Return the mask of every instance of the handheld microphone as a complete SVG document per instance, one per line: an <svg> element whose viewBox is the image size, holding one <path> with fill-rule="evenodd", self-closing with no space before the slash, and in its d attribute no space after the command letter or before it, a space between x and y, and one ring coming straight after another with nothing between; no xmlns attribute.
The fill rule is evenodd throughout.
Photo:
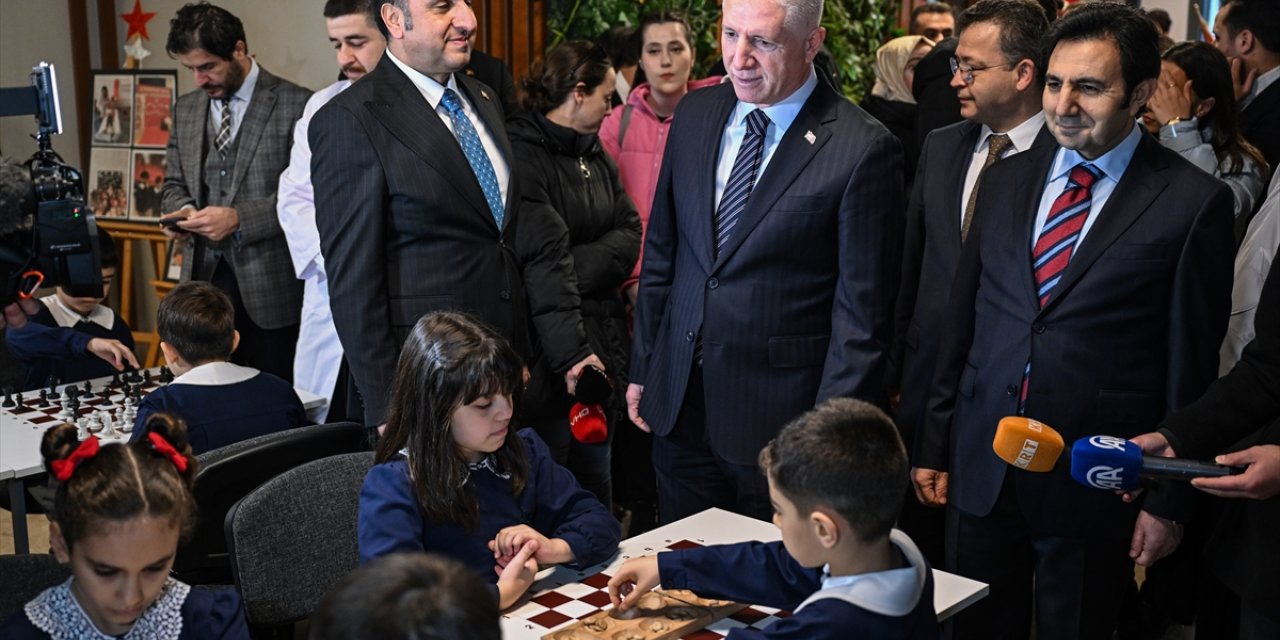
<svg viewBox="0 0 1280 640"><path fill-rule="evenodd" d="M1047 425L1035 420L1020 416L1010 416L999 420L993 444L993 449L997 456L1011 465L1032 472L1047 472L1053 469L1059 461L1065 447L1064 440L1060 434Z"/></svg>
<svg viewBox="0 0 1280 640"><path fill-rule="evenodd" d="M602 405L607 402L612 393L612 384L605 373L595 366L587 365L581 372L576 386L574 395L576 402L572 405L569 415L571 432L576 440L585 444L596 444L606 441L608 434L608 421Z"/></svg>
<svg viewBox="0 0 1280 640"><path fill-rule="evenodd" d="M1150 456L1145 456L1138 445L1125 439L1111 436L1097 435L1079 439L1073 445L1071 452L1071 477L1080 484L1102 490L1123 491L1139 488L1141 478L1184 480L1200 477L1219 477L1243 473L1244 468L1191 460Z"/></svg>

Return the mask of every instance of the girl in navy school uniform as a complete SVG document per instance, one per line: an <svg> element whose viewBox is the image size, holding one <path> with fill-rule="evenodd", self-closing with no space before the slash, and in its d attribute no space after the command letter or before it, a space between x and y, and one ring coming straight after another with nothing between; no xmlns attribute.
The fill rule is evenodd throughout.
<svg viewBox="0 0 1280 640"><path fill-rule="evenodd" d="M454 312L435 312L419 320L405 342L397 368L386 429L377 447L376 464L367 475L360 498L358 526L360 562L399 551L431 551L455 557L487 580L495 590L501 609L512 606L532 583L539 565L566 564L580 569L607 560L616 550L620 535L619 523L597 498L580 487L569 471L554 462L546 445L530 428L516 432L510 428L523 373L523 364L507 341L469 315Z"/></svg>
<svg viewBox="0 0 1280 640"><path fill-rule="evenodd" d="M191 490L197 465L187 442L185 424L165 414L155 414L146 425L147 437L135 442L100 445L96 436L79 442L76 427L65 423L46 430L41 447L48 472L59 481L50 527L50 544L59 562L69 564L73 576L60 585L47 588L0 628L0 637L12 640L32 638L122 639L236 639L249 637L239 595L233 590L197 591L169 576L180 540L192 527L195 506Z"/></svg>

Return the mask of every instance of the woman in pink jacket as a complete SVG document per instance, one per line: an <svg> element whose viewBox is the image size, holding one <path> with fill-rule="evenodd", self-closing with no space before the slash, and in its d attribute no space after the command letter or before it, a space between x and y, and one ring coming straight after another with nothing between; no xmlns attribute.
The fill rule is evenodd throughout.
<svg viewBox="0 0 1280 640"><path fill-rule="evenodd" d="M604 147L618 166L625 190L636 206L643 228L647 226L672 116L680 99L691 90L720 83L721 75L690 82L694 53L688 22L679 13L661 12L646 15L639 24L642 46L639 65L648 80L632 90L624 107L614 109L601 126L599 136ZM629 301L634 304L640 265L638 260L631 277L623 284Z"/></svg>

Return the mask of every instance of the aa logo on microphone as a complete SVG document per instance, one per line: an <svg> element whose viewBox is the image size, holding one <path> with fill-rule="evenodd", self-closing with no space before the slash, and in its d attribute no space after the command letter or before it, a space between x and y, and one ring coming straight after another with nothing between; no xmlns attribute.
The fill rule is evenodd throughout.
<svg viewBox="0 0 1280 640"><path fill-rule="evenodd" d="M1124 479L1122 468L1101 465L1090 468L1086 474L1086 480L1090 486L1098 489L1107 490L1121 490Z"/></svg>
<svg viewBox="0 0 1280 640"><path fill-rule="evenodd" d="M1117 437L1102 435L1097 435L1089 438L1089 443L1094 447L1119 451L1125 451L1127 440Z"/></svg>

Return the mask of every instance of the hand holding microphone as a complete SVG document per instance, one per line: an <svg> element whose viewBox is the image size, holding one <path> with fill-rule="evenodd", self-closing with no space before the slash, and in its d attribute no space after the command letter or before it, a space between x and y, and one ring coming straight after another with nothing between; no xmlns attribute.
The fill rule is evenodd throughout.
<svg viewBox="0 0 1280 640"><path fill-rule="evenodd" d="M1102 490L1130 491L1141 487L1141 478L1187 480L1202 477L1220 477L1242 473L1242 468L1190 460L1145 455L1139 444L1118 437L1098 435L1077 439L1069 452L1065 450L1063 437L1047 425L1024 417L1006 417L998 424L993 449L997 456L1013 466L1033 472L1047 472L1062 464L1068 464L1072 478L1080 484Z"/></svg>

